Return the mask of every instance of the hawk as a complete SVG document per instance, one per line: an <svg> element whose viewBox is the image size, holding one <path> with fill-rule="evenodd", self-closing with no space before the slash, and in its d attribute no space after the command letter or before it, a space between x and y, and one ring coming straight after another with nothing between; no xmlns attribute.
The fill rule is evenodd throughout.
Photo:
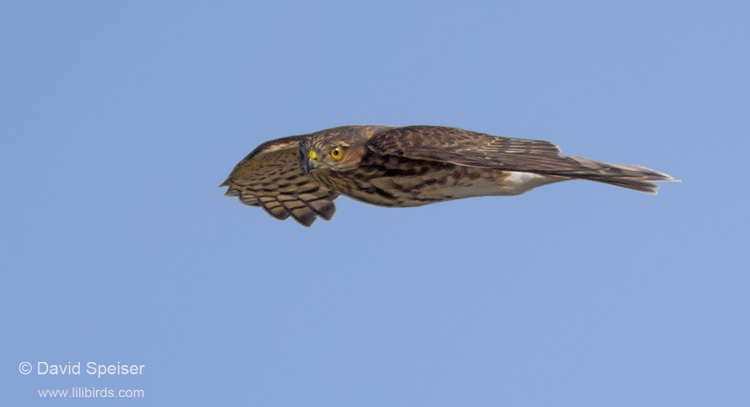
<svg viewBox="0 0 750 407"><path fill-rule="evenodd" d="M260 206L274 218L281 220L291 217L304 226L311 226L317 217L330 221L335 211L334 200L341 194L359 201L383 207L412 207L468 197L518 195L540 186L562 181L577 179L601 182L656 195L658 185L652 181L674 181L673 176L641 166L604 163L577 156L564 156L555 144L545 141L502 137L450 127L432 126L395 127L379 125L350 125L323 130L309 134L281 138L263 143L237 164L221 187L227 187L226 196L236 196L245 205Z"/></svg>

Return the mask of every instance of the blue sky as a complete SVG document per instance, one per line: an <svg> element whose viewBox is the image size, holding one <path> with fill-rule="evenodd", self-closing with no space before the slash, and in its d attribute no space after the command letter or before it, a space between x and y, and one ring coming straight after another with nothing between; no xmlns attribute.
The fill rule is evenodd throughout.
<svg viewBox="0 0 750 407"><path fill-rule="evenodd" d="M0 366L3 400L10 405L76 405L81 399L43 400L37 390L74 388L143 389L143 399L91 401L98 405L403 406L634 406L746 406L750 401L748 222L746 176L750 103L749 6L740 1L310 2L12 2L0 4L0 48L3 58L0 80L0 178L4 189L0 219L0 310L4 332ZM611 162L639 164L670 173L684 182L663 185L657 197L587 181L554 184L517 197L476 198L411 209L383 209L340 198L335 218L306 229L289 220L283 223L227 197L217 187L240 159L265 140L354 123L450 125L505 136L545 139L559 144L565 153ZM37 374L38 364L145 364L142 375L109 376ZM19 374L20 363L32 363L32 374Z"/></svg>

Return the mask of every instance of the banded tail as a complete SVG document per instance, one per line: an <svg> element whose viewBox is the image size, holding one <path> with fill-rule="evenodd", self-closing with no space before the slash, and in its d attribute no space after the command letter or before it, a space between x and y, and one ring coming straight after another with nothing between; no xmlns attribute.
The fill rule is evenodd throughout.
<svg viewBox="0 0 750 407"><path fill-rule="evenodd" d="M571 173L562 173L558 175L568 176L573 179L579 179L588 180L605 183L634 190L651 194L656 194L659 186L654 182L663 182L667 181L680 182L668 174L637 165L615 164L601 162L577 156L566 157L580 164L579 168Z"/></svg>

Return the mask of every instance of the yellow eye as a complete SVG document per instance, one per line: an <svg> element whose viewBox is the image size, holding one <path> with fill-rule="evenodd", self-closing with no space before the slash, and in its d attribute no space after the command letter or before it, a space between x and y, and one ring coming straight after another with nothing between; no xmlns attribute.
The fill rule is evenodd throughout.
<svg viewBox="0 0 750 407"><path fill-rule="evenodd" d="M330 152L330 155L333 159L338 160L342 158L342 152L341 148L337 147Z"/></svg>

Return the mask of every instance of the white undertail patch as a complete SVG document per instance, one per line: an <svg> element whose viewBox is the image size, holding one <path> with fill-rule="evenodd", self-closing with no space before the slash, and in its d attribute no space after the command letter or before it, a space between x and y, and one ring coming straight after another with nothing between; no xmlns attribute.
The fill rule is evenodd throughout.
<svg viewBox="0 0 750 407"><path fill-rule="evenodd" d="M508 176L500 187L501 195L519 195L537 187L565 180L565 178L548 176L539 174L524 172L510 172L510 175Z"/></svg>

